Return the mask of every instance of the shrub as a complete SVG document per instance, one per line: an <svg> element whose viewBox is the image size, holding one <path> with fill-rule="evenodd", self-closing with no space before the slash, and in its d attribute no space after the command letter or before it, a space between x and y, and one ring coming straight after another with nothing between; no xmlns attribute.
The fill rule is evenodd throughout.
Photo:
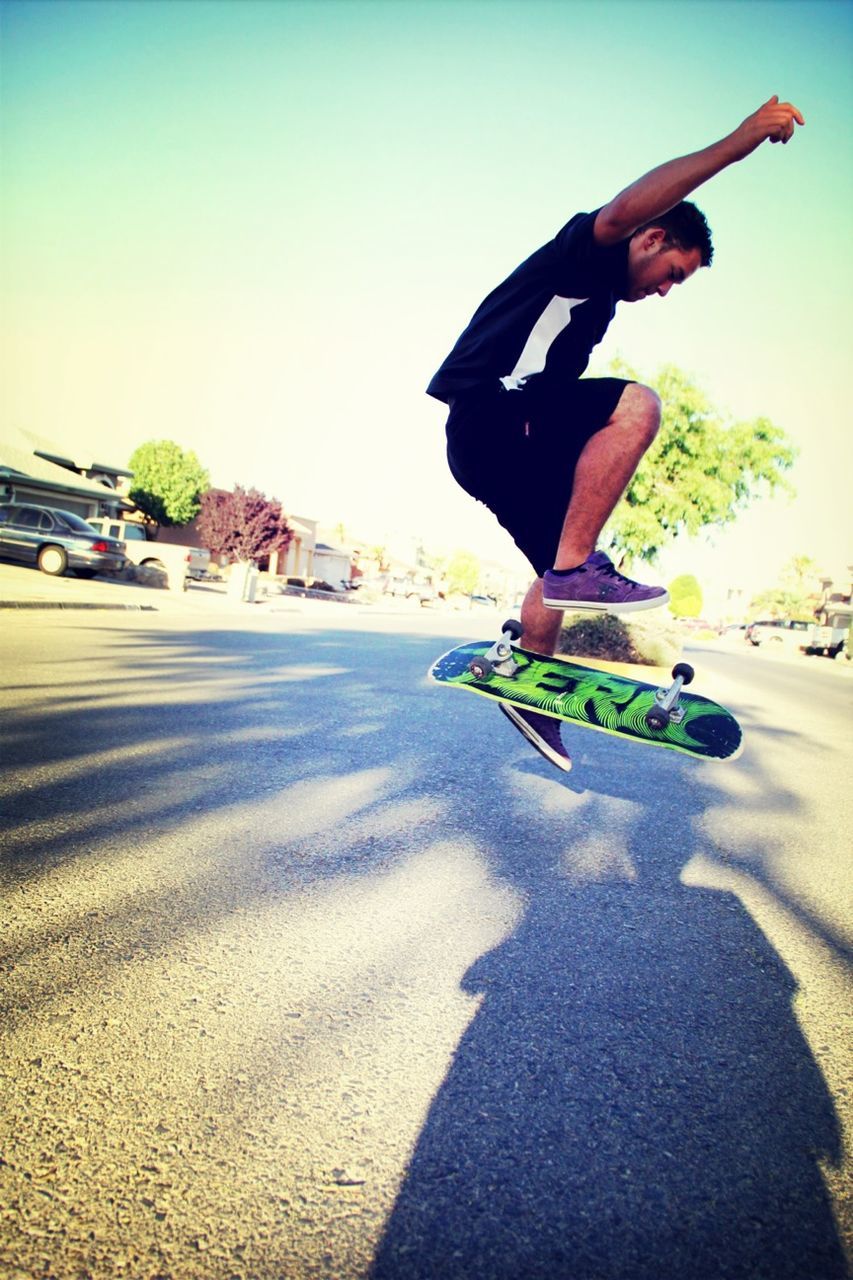
<svg viewBox="0 0 853 1280"><path fill-rule="evenodd" d="M632 615L627 624L633 645L640 656L640 661L655 666L671 666L681 658L683 638L681 627L662 609L648 612Z"/></svg>
<svg viewBox="0 0 853 1280"><path fill-rule="evenodd" d="M606 613L576 619L563 628L558 645L558 651L566 655L632 664L636 663L659 666L670 666L679 659L681 652L681 638L677 623L659 616L632 615L628 620Z"/></svg>
<svg viewBox="0 0 853 1280"><path fill-rule="evenodd" d="M610 614L600 614L589 617L583 617L563 627L558 645L559 652L581 657L600 658L611 661L636 662L640 660L633 645L628 628L622 619Z"/></svg>

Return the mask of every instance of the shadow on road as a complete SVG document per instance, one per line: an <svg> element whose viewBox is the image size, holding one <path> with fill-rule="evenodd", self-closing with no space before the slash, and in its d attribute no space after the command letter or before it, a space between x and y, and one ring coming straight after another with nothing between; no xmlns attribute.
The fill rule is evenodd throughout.
<svg viewBox="0 0 853 1280"><path fill-rule="evenodd" d="M817 1160L839 1161L840 1139L831 1099L792 1011L795 981L737 898L730 894L682 886L678 877L695 847L689 823L673 840L656 805L647 803L621 832L607 831L607 807L596 792L561 833L560 876L540 877L534 864L554 860L554 818L503 848L498 873L524 889L529 904L523 920L510 939L472 965L462 985L483 1000L426 1121L371 1272L372 1279L558 1277L585 1280L658 1280L662 1276L690 1276L693 1280L839 1278L848 1274ZM679 789L680 802L702 791L689 783Z"/></svg>
<svg viewBox="0 0 853 1280"><path fill-rule="evenodd" d="M126 676L101 683L73 659L40 690L30 686L26 711L6 718L19 781L7 789L2 810L9 840L4 879L13 890L69 861L127 853L136 838L184 840L191 854L179 889L152 876L93 919L68 919L29 935L32 953L62 941L63 931L88 930L92 941L67 977L70 988L94 968L128 963L142 932L148 952L169 947L194 918L175 906L207 893L211 877L222 879L222 917L256 893L285 895L297 887L342 875L366 876L439 840L473 839L489 858L489 876L513 889L525 906L512 935L468 969L462 987L481 1001L427 1117L374 1259L373 1280L570 1278L574 1280L840 1277L847 1274L818 1162L840 1159L838 1127L828 1092L792 1011L795 981L736 896L681 884L681 872L697 851L709 851L700 820L719 795L701 766L594 735L582 735L585 762L565 781L537 759L491 707L424 685L429 661L453 641L434 636L374 635L355 657L351 633L158 632L117 630ZM246 868L242 831L265 822L260 867ZM56 997L56 982L21 994L15 1013ZM229 839L204 820L233 813ZM212 673L217 676L217 702L207 700ZM123 755L134 752L131 784Z"/></svg>

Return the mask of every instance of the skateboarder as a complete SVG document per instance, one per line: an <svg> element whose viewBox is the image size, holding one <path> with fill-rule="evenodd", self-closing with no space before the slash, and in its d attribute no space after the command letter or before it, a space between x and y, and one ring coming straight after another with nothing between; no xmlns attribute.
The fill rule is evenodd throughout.
<svg viewBox="0 0 853 1280"><path fill-rule="evenodd" d="M449 467L458 484L492 511L531 563L537 575L522 606L523 646L548 656L554 653L565 609L621 613L665 604L669 594L661 587L642 585L619 573L605 553L595 550L600 533L656 435L662 414L659 398L651 388L616 378L582 378L594 346L602 339L620 303L666 294L713 260L711 234L703 213L684 197L725 168L745 158L764 141L787 143L804 119L797 108L773 96L721 141L652 169L596 211L575 214L553 240L534 253L485 299L426 389L448 405L447 444ZM558 768L571 768L556 719L500 704L517 728Z"/></svg>

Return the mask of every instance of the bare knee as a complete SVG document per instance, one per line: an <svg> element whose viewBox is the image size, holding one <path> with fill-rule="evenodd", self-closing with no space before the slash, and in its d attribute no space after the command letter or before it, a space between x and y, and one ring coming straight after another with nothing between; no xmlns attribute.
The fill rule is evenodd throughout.
<svg viewBox="0 0 853 1280"><path fill-rule="evenodd" d="M636 383L631 383L625 387L610 422L628 431L644 448L648 448L654 440L659 430L661 419L661 399L652 388Z"/></svg>

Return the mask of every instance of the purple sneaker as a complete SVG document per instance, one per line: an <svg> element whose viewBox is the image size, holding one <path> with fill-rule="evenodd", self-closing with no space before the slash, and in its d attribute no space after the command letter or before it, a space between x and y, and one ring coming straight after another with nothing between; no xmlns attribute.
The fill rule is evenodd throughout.
<svg viewBox="0 0 853 1280"><path fill-rule="evenodd" d="M538 751L559 769L568 772L572 766L571 759L562 743L560 732L560 721L552 717L506 703L500 702L500 709Z"/></svg>
<svg viewBox="0 0 853 1280"><path fill-rule="evenodd" d="M549 607L562 610L594 611L617 614L656 607L667 603L669 595L665 588L641 584L619 573L605 552L598 551L590 555L584 563L571 572L561 576L547 570L543 578L543 604Z"/></svg>

